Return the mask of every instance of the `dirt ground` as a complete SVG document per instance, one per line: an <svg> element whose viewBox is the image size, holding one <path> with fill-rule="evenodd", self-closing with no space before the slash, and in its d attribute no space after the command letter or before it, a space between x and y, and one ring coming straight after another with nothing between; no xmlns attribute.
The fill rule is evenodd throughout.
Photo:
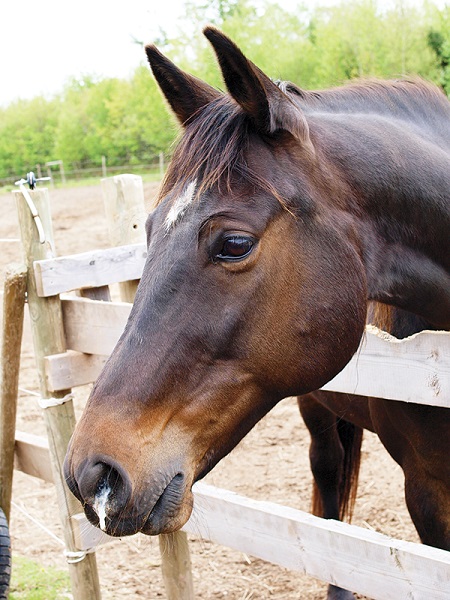
<svg viewBox="0 0 450 600"><path fill-rule="evenodd" d="M257 499L271 501L305 510L310 506L311 478L308 461L309 438L298 412L295 400L286 399L261 421L230 455L224 459L206 478L206 482ZM320 600L326 596L326 584L229 549L191 537L191 549L196 597L204 600L223 599L233 600L280 599ZM403 474L373 434L366 433L363 445L363 457L358 497L353 520L354 524L411 541L419 541L403 501ZM54 486L16 472L14 480L13 505L10 526L13 550L17 554L27 556L45 565L66 568ZM126 598L164 598L158 542L155 538L139 535L99 548L97 555L103 598L116 600ZM99 186L50 190L55 242L58 256L108 246L101 191ZM34 397L26 391L20 391L17 429L31 433L44 434L45 429L41 413ZM23 390L37 391L38 386L29 326L26 319L22 358L20 386ZM18 239L17 217L13 198L11 193L0 195L0 239ZM2 281L7 263L20 261L21 253L20 243L0 241L0 274ZM81 411L89 390L86 386L75 390L76 411ZM158 185L149 183L145 185L146 201L150 207Z"/></svg>

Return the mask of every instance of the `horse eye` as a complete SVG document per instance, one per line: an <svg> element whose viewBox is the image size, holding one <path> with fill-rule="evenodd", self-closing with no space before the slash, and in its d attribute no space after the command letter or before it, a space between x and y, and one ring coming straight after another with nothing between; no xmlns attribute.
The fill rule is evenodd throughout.
<svg viewBox="0 0 450 600"><path fill-rule="evenodd" d="M243 258L250 254L254 245L254 240L251 238L239 235L231 235L224 240L221 250L216 256L217 259L222 260L238 260Z"/></svg>

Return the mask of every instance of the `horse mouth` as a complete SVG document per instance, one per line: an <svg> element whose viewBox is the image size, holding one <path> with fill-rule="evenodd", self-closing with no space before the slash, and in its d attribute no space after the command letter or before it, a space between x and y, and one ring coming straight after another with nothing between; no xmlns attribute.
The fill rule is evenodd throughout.
<svg viewBox="0 0 450 600"><path fill-rule="evenodd" d="M82 501L85 514L90 523L104 531L107 535L115 537L123 537L140 533L148 535L158 535L164 533L171 533L181 528L189 518L193 505L192 495L185 482L185 476L181 473L177 473L168 483L150 510L144 508L146 501L145 494L138 500L130 501L128 507L121 508L116 506L114 500L114 491L111 489L111 497L105 501L103 510L99 511L99 502L95 500L91 502ZM77 492L75 495L80 499L80 495L76 483L68 481L70 489ZM142 507L144 510L136 510L136 507Z"/></svg>

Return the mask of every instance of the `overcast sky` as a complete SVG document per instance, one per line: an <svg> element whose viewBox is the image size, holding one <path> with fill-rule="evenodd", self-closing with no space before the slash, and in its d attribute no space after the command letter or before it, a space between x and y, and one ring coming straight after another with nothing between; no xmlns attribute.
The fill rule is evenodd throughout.
<svg viewBox="0 0 450 600"><path fill-rule="evenodd" d="M78 0L71 2L56 0L1 0L0 5L0 105L4 105L18 97L32 97L39 94L52 94L59 91L69 77L83 74L128 77L143 59L143 49L133 42L133 37L149 42L158 34L158 25L169 26L175 15L180 16L184 0L128 0L120 2L109 0Z"/></svg>
<svg viewBox="0 0 450 600"><path fill-rule="evenodd" d="M160 26L167 31L174 31L174 23L183 13L184 0L129 0L118 2L111 0L78 0L70 2L59 0L0 0L0 106L4 106L17 98L29 98L40 94L51 95L61 91L65 82L71 77L86 74L105 76L128 77L144 59L142 47L133 42L133 38L149 43L157 37ZM297 0L277 0L282 7L292 9L297 5ZM339 0L305 0L309 4L313 2L321 5L337 3Z"/></svg>

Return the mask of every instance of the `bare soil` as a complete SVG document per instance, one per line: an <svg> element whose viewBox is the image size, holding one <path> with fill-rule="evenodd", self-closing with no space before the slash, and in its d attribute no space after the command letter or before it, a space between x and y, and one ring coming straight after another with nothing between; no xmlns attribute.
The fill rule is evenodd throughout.
<svg viewBox="0 0 450 600"><path fill-rule="evenodd" d="M261 421L230 455L225 458L206 478L206 482L257 499L271 501L308 511L310 506L311 478L308 460L309 436L299 416L295 399L286 399ZM191 547L195 588L198 599L256 600L268 598L281 599L319 600L326 597L326 584L215 544L192 538ZM366 432L363 447L363 456L358 497L353 520L354 524L411 541L419 541L404 503L402 471L389 456L375 435ZM14 553L32 558L45 566L66 568L54 486L16 472L14 477L13 504L10 527ZM143 598L164 598L158 541L154 538L139 535L104 546L96 552L104 599ZM99 186L50 190L56 249L59 256L109 246L103 215L103 202ZM45 428L40 410L33 395L21 390L19 400L17 429L32 433L45 435ZM25 326L20 383L22 390L38 391L38 387L28 317ZM19 238L16 211L12 194L0 195L0 238ZM21 261L20 243L1 241L0 246L0 273L2 282L7 263ZM88 386L75 390L75 409L80 412L89 392ZM147 183L145 187L146 203L150 206L156 194L157 184Z"/></svg>

